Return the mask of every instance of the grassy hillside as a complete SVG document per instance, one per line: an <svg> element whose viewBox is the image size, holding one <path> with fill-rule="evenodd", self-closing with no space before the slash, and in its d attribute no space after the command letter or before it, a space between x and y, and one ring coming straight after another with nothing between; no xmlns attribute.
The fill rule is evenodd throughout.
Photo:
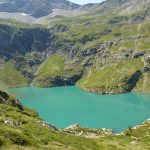
<svg viewBox="0 0 150 150"><path fill-rule="evenodd" d="M38 69L36 74L39 75L44 75L46 74L58 76L59 75L63 75L64 73L64 62L63 58L60 57L62 56L55 55L53 56L48 58Z"/></svg>
<svg viewBox="0 0 150 150"><path fill-rule="evenodd" d="M69 59L70 58L63 57L59 54L60 55L56 54L51 56L45 61L40 65L35 74L36 76L33 82L33 85L42 87L57 86L62 86L66 84L75 84L72 82L74 82L80 78L82 72L82 68L83 70L80 60L79 62L75 62Z"/></svg>
<svg viewBox="0 0 150 150"><path fill-rule="evenodd" d="M89 91L99 93L119 93L128 92L128 90L132 90L129 88L133 88L135 87L131 87L132 82L136 82L136 77L133 79L132 79L134 75L139 70L143 68L144 66L143 62L139 59L135 59L137 60L129 60L118 62L117 63L117 64L112 65L112 61L111 64L108 64L108 67L104 67L103 69L96 70L94 69L89 71L87 75L77 83L78 86ZM137 79L138 81L140 77L140 73L139 75L139 77L137 73Z"/></svg>
<svg viewBox="0 0 150 150"><path fill-rule="evenodd" d="M137 92L142 93L140 92L145 93L150 93L150 74L148 73L144 73L146 74L143 74L141 78L137 84L134 90L133 91L133 92Z"/></svg>
<svg viewBox="0 0 150 150"><path fill-rule="evenodd" d="M22 107L18 101L13 97L9 96L7 93L0 91L1 98L0 103L0 115L1 113L0 120L0 149L6 150L7 149L55 149L62 150L67 148L68 150L79 149L88 149L86 148L94 149L98 149L99 146L97 145L95 140L92 140L73 136L60 132L56 131L51 128L42 126L41 120L38 116L36 112ZM10 122L14 123L15 124L16 123L16 125L11 125ZM15 122L18 122L18 126L17 123ZM5 122L8 121L7 123Z"/></svg>
<svg viewBox="0 0 150 150"><path fill-rule="evenodd" d="M140 50L149 50L150 46L149 39L150 27L149 22L150 21L139 19L143 17L143 13L136 14L132 15L122 15L114 13L107 13L109 14L101 15L86 15L78 17L71 18L67 18L57 21L52 22L51 25L55 30L55 26L61 25L66 27L68 28L67 32L61 32L54 30L55 32L59 37L58 41L56 42L59 44L65 44L66 42L70 43L70 42L75 44L77 46L82 50L86 50L90 48L96 47L97 48L103 44L107 42L114 42L119 40L119 42L112 46L110 50L112 52L122 52L118 50L121 49L125 49L134 48ZM136 36L140 36L140 39L136 38Z"/></svg>
<svg viewBox="0 0 150 150"><path fill-rule="evenodd" d="M102 149L105 150L114 150L118 149L123 150L129 150L127 149L133 150L137 149L141 150L149 150L150 148L149 142L150 138L150 121L147 120L143 125L138 128L134 129L130 128L122 134L118 135L111 135L98 133L100 137L94 138L85 138L84 136L74 135L70 134L74 131L69 130L71 133L66 133L62 130L58 130L51 125L43 122L35 111L25 108L13 97L9 95L5 92L0 89L0 115L1 113L0 120L0 149L5 150L33 150L37 149L41 150L45 149L58 150L98 150ZM97 134L96 130L92 130L84 128L79 128L77 132L87 133L90 135Z"/></svg>
<svg viewBox="0 0 150 150"><path fill-rule="evenodd" d="M137 70L141 70L141 74L139 79L137 81L138 82L137 87L139 92L143 92L144 90L149 91L149 86L147 86L149 82L149 72L148 75L143 74L142 70L144 67L144 62L139 61L139 57L142 61L145 55L149 55L150 51L150 25L148 19L142 19L144 16L144 11L140 11L129 15L130 14L114 13L108 13L101 15L96 14L91 16L90 14L78 17L71 18L67 18L57 21L53 22L53 28L55 29L56 26L64 26L68 31L59 32L56 30L54 30L56 35L62 40L57 40L57 44L64 45L68 43L74 44L79 50L77 56L84 60L88 60L85 64L85 72L89 72L87 76L86 73L83 78L76 84L84 89L94 92L99 93L118 93L131 91L136 91L134 89L137 84L133 82L136 81L136 75L135 75ZM128 85L128 80L131 78L134 85ZM145 82L145 90L142 83L144 77L146 78ZM122 66L117 62L125 62ZM127 72L121 70L126 70L127 67ZM111 67L116 64L114 68ZM138 88L140 84L142 87Z"/></svg>
<svg viewBox="0 0 150 150"><path fill-rule="evenodd" d="M8 62L8 63L5 64L0 66L0 86L3 87L18 87L27 86L28 84L28 80L18 71L16 69L12 64Z"/></svg>
<svg viewBox="0 0 150 150"><path fill-rule="evenodd" d="M53 78L58 77L62 77L64 74L64 60L61 56L55 55L54 56L50 56L46 61L41 64L36 73L36 77L34 82L33 84L37 86L46 87L51 85L52 86L55 79Z"/></svg>

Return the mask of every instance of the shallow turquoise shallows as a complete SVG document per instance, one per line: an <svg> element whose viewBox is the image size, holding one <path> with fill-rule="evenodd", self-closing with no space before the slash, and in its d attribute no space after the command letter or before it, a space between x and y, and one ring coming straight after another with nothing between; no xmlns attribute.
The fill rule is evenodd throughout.
<svg viewBox="0 0 150 150"><path fill-rule="evenodd" d="M117 95L102 95L94 94L83 91L76 87L69 87L47 88L48 89L42 88L34 88L22 88L10 89L10 92L16 96L21 101L23 105L29 108L32 108L38 111L39 115L46 121L51 123L60 128L63 128L75 123L79 123L81 125L85 127L92 128L113 128L115 132L119 132L125 130L130 126L134 126L139 124L150 117L150 94L133 94L133 93Z"/></svg>

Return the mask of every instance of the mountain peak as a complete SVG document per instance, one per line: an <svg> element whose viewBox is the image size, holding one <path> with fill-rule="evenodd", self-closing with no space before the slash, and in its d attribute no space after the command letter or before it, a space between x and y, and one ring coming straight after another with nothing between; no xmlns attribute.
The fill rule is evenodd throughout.
<svg viewBox="0 0 150 150"><path fill-rule="evenodd" d="M47 15L53 11L53 9L62 9L71 10L76 9L81 5L76 4L66 0L0 0L0 12L6 12L13 13L18 12L28 14L32 16L37 17L37 18L42 17Z"/></svg>

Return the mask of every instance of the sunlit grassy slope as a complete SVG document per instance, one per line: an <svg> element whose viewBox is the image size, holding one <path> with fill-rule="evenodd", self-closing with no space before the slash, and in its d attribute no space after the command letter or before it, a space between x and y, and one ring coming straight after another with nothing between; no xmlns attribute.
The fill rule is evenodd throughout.
<svg viewBox="0 0 150 150"><path fill-rule="evenodd" d="M149 93L150 91L150 74L146 73L143 75L142 76L138 83L137 84L136 88L133 90L134 92L145 93Z"/></svg>
<svg viewBox="0 0 150 150"><path fill-rule="evenodd" d="M12 64L8 62L9 63L3 64L5 65L0 66L0 83L1 87L18 87L27 86L28 84L28 80L18 71L17 70Z"/></svg>
<svg viewBox="0 0 150 150"><path fill-rule="evenodd" d="M50 57L41 65L37 71L37 74L42 75L48 74L51 75L57 75L55 76L59 75L63 75L64 73L64 62L63 58L60 57L62 56L58 56L57 55Z"/></svg>
<svg viewBox="0 0 150 150"><path fill-rule="evenodd" d="M105 93L109 92L107 93L120 93L127 92L128 88L130 88L130 84L132 83L128 83L129 81L135 73L143 67L143 63L141 60L137 59L138 60L128 60L115 63L117 64L111 65L110 63L110 66L103 68L104 69L89 71L90 72L77 83L81 88L86 89L92 92Z"/></svg>
<svg viewBox="0 0 150 150"><path fill-rule="evenodd" d="M123 16L118 14L112 13L113 14L98 15L92 16L94 15L87 15L79 17L72 18L68 18L61 20L53 22L53 24L54 28L57 24L66 26L69 30L66 32L56 32L56 34L60 37L58 43L59 44L65 43L65 41L70 42L72 42L79 46L80 46L81 50L86 50L87 48L96 46L101 44L105 42L118 40L121 39L124 41L122 41L117 47L113 47L109 50L113 52L115 51L119 53L118 48L124 47L122 48L136 48L140 50L142 49L147 50L149 50L150 46L149 40L150 26L149 21L143 20L145 21L138 20L138 18L136 23L136 18L144 16L142 12L138 14L130 16ZM129 39L125 41L124 40L123 39L127 38L131 36L140 36L138 35L142 36L140 40L134 39ZM134 22L129 23L129 20L131 20Z"/></svg>
<svg viewBox="0 0 150 150"><path fill-rule="evenodd" d="M62 132L62 130L57 131L52 129L47 126L43 126L40 122L42 121L38 116L38 115L34 110L30 110L26 108L23 108L21 104L13 97L9 95L4 91L0 90L0 97L1 95L0 104L0 148L2 150L34 150L36 149L41 150L45 149L52 150L90 150L114 150L118 149L123 150L133 150L137 149L142 150L149 150L150 146L149 142L150 138L150 122L148 121L143 124L140 128L136 130L131 129L125 131L123 135L104 135L99 138L85 138L81 136L77 136ZM10 124L5 122L10 122L14 123L19 122L19 125L14 126ZM88 129L87 130L88 133Z"/></svg>

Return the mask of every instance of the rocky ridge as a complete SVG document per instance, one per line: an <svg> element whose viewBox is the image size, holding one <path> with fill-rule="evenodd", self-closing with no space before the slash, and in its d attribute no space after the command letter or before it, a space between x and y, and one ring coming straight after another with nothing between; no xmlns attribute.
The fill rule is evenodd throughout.
<svg viewBox="0 0 150 150"><path fill-rule="evenodd" d="M78 5L73 3L66 0L35 0L37 1L33 0L1 0L0 3L0 12L18 13L18 12L26 14L28 14L37 18L45 16L53 12L53 9L64 9L71 10L76 9L80 6Z"/></svg>

